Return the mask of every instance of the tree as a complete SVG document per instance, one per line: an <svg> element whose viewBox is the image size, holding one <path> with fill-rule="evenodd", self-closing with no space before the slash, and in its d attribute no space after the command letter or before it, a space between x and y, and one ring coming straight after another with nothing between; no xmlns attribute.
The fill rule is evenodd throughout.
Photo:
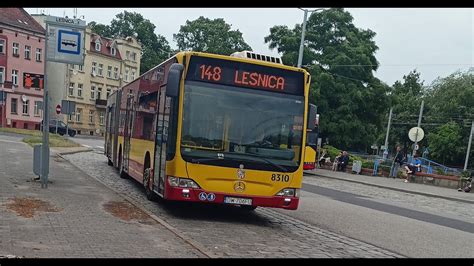
<svg viewBox="0 0 474 266"><path fill-rule="evenodd" d="M461 129L457 123L453 122L449 122L437 128L437 130L428 134L429 145L431 152L431 157L435 160L437 160L443 164L454 164L461 165L461 163L458 159L462 157L463 153L463 148L461 138Z"/></svg>
<svg viewBox="0 0 474 266"><path fill-rule="evenodd" d="M163 36L155 34L155 25L150 20L146 19L139 13L125 11L115 16L117 17L113 19L110 25L97 24L94 20L87 25L91 26L92 31L102 36L115 38L120 37L124 38L130 36L135 36L142 46L142 54L140 68L140 72L141 74L147 71L161 62L167 59L171 49L167 41Z"/></svg>
<svg viewBox="0 0 474 266"><path fill-rule="evenodd" d="M200 16L197 20L191 21L187 20L185 25L182 25L178 33L173 35L174 39L181 50L189 50L219 54L224 55L229 55L234 52L246 50L251 50L251 47L243 40L242 33L238 30L231 30L231 25L227 24L221 17L213 20Z"/></svg>
<svg viewBox="0 0 474 266"><path fill-rule="evenodd" d="M339 8L332 8L311 15L308 20L304 48L303 66L309 71L312 77L310 102L315 103L321 116L320 123L321 136L324 140L328 137L331 144L343 149L367 150L380 134L383 128L382 123L384 117L387 112L389 100L388 95L389 87L373 76L373 71L377 70L378 64L374 54L378 48L373 40L375 33L370 30L359 29L353 23L353 18L349 12ZM282 55L282 59L285 64L296 66L297 62L299 46L301 35L301 25L296 25L292 30L285 26L275 26L270 29L270 34L263 39L271 49L276 48Z"/></svg>
<svg viewBox="0 0 474 266"><path fill-rule="evenodd" d="M403 82L400 81L396 81L391 88L390 93L391 106L393 107L393 119L390 132L389 143L394 144L389 146L394 150L394 146L398 144L403 144L404 152L410 153L411 146L409 148L410 141L408 137L408 133L409 129L417 125L419 113L420 105L426 94L426 90L424 86L424 82L420 78L420 73L414 70L407 75L403 75ZM426 108L423 115L426 116Z"/></svg>

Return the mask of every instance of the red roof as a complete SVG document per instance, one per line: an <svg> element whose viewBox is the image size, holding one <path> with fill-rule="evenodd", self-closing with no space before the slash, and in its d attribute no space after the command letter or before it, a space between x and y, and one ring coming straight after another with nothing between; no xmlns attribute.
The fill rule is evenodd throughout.
<svg viewBox="0 0 474 266"><path fill-rule="evenodd" d="M0 8L0 24L5 24L14 27L42 34L45 35L45 29L32 17L22 8Z"/></svg>
<svg viewBox="0 0 474 266"><path fill-rule="evenodd" d="M92 52L99 53L108 56L116 58L120 60L121 60L121 56L119 51L116 47L115 51L116 53L114 57L111 53L111 46L114 40L104 37L98 35L94 33L91 34L90 51ZM101 49L101 51L96 51L95 47L96 41L100 36Z"/></svg>

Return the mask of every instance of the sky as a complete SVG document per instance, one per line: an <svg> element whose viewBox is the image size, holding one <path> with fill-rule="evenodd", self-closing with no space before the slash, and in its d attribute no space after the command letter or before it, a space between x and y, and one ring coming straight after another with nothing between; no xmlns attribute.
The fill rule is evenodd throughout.
<svg viewBox="0 0 474 266"><path fill-rule="evenodd" d="M437 77L445 77L458 70L465 71L474 67L474 9L470 8L347 8L354 18L354 23L357 28L370 29L376 33L374 40L379 49L375 56L381 65L375 73L375 76L390 85L415 69L420 73L425 85L430 85ZM125 8L77 8L77 15L82 17L87 22L94 21L104 24L109 24L115 15L124 11L138 12L155 24L155 33L165 36L172 48L177 49L176 43L173 39L173 34L178 32L181 25L185 24L187 20L196 20L200 15L211 19L222 18L231 25L232 29L242 32L244 40L252 47L253 51L274 56L279 56L277 50L270 50L264 42L264 37L269 35L269 29L276 25L286 25L291 28L303 21L303 11L296 8ZM72 17L74 13L74 8L24 8L31 14L43 13L54 16L65 16Z"/></svg>

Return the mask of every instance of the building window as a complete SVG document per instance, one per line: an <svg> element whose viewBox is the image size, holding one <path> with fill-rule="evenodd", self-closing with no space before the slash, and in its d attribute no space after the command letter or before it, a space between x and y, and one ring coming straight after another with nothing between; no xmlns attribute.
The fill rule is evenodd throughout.
<svg viewBox="0 0 474 266"><path fill-rule="evenodd" d="M116 49L113 47L111 47L111 55L115 56L116 54Z"/></svg>
<svg viewBox="0 0 474 266"><path fill-rule="evenodd" d="M5 39L0 39L0 54L5 54L5 49L6 51L5 47L5 43L6 43Z"/></svg>
<svg viewBox="0 0 474 266"><path fill-rule="evenodd" d="M89 112L89 123L92 124L94 123L94 112L95 111L91 110Z"/></svg>
<svg viewBox="0 0 474 266"><path fill-rule="evenodd" d="M70 83L69 88L69 96L74 96L74 83Z"/></svg>
<svg viewBox="0 0 474 266"><path fill-rule="evenodd" d="M34 114L35 116L39 116L39 108L41 101L35 101L34 104L35 102L34 107Z"/></svg>
<svg viewBox="0 0 474 266"><path fill-rule="evenodd" d="M97 93L97 99L101 100L99 99L101 99L102 89L103 88L98 88Z"/></svg>
<svg viewBox="0 0 474 266"><path fill-rule="evenodd" d="M36 52L35 57L37 62L41 62L41 55L42 49L38 48L36 48Z"/></svg>
<svg viewBox="0 0 474 266"><path fill-rule="evenodd" d="M128 81L129 70L127 67L125 70L124 81Z"/></svg>
<svg viewBox="0 0 474 266"><path fill-rule="evenodd" d="M78 65L78 70L81 72L83 72L83 65Z"/></svg>
<svg viewBox="0 0 474 266"><path fill-rule="evenodd" d="M92 62L92 74L95 75L97 73L96 70L97 63L96 62Z"/></svg>
<svg viewBox="0 0 474 266"><path fill-rule="evenodd" d="M107 72L107 76L108 78L112 78L112 66L108 66Z"/></svg>
<svg viewBox="0 0 474 266"><path fill-rule="evenodd" d="M76 115L76 122L81 122L81 116L82 110L81 108L77 108Z"/></svg>
<svg viewBox="0 0 474 266"><path fill-rule="evenodd" d="M110 97L111 92L111 88L107 88L106 91L106 97L108 100L109 95Z"/></svg>
<svg viewBox="0 0 474 266"><path fill-rule="evenodd" d="M131 80L132 82L135 78L135 71L133 68L131 71Z"/></svg>
<svg viewBox="0 0 474 266"><path fill-rule="evenodd" d="M83 84L79 84L78 82L77 95L77 96L82 98L82 92Z"/></svg>
<svg viewBox="0 0 474 266"><path fill-rule="evenodd" d="M101 126L104 125L104 112L100 112L99 119L99 123Z"/></svg>
<svg viewBox="0 0 474 266"><path fill-rule="evenodd" d="M73 112L69 114L68 117L68 121L72 121L73 120L73 116L74 112Z"/></svg>
<svg viewBox="0 0 474 266"><path fill-rule="evenodd" d="M25 44L24 56L25 54L25 59L30 60L31 47L26 45Z"/></svg>
<svg viewBox="0 0 474 266"><path fill-rule="evenodd" d="M118 76L118 67L114 67L114 78L116 79L120 78Z"/></svg>
<svg viewBox="0 0 474 266"><path fill-rule="evenodd" d="M4 67L0 67L0 84L3 83L4 83L5 77L5 69Z"/></svg>
<svg viewBox="0 0 474 266"><path fill-rule="evenodd" d="M96 73L100 76L103 76L103 64L99 64L98 67L98 73Z"/></svg>
<svg viewBox="0 0 474 266"><path fill-rule="evenodd" d="M96 51L100 51L101 49L101 44L99 40L96 40L95 45L95 49Z"/></svg>
<svg viewBox="0 0 474 266"><path fill-rule="evenodd" d="M19 43L15 43L14 41L13 46L13 56L19 57Z"/></svg>
<svg viewBox="0 0 474 266"><path fill-rule="evenodd" d="M27 100L23 102L23 109L22 111L23 115L28 115L29 100Z"/></svg>
<svg viewBox="0 0 474 266"><path fill-rule="evenodd" d="M91 100L95 100L95 86L92 86L91 89L91 98L90 96Z"/></svg>
<svg viewBox="0 0 474 266"><path fill-rule="evenodd" d="M11 114L17 114L17 107L18 99L14 98L12 98L11 101Z"/></svg>
<svg viewBox="0 0 474 266"><path fill-rule="evenodd" d="M18 75L19 71L18 70L14 70L13 68L12 73L12 81L13 85L18 86Z"/></svg>
<svg viewBox="0 0 474 266"><path fill-rule="evenodd" d="M136 60L136 53L134 52L131 53L131 58L134 63Z"/></svg>
<svg viewBox="0 0 474 266"><path fill-rule="evenodd" d="M126 51L126 59L129 60L130 56L130 51Z"/></svg>

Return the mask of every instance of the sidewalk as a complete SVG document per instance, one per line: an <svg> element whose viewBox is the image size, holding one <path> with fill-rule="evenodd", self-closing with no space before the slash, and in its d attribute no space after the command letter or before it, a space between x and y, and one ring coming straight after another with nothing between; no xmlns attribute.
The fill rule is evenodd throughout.
<svg viewBox="0 0 474 266"><path fill-rule="evenodd" d="M375 176L358 175L341 172L336 172L324 169L315 169L313 170L305 171L305 173L318 176L337 179L373 186L394 190L404 192L418 194L432 197L441 198L474 204L474 193L457 192L457 190L448 188L425 184L411 183L403 183L404 179L397 179Z"/></svg>
<svg viewBox="0 0 474 266"><path fill-rule="evenodd" d="M0 257L12 256L33 258L42 257L52 258L65 257L81 258L156 257L205 257L201 253L160 223L93 178L87 175L63 159L54 155L58 150L51 151L49 182L47 189L42 189L40 183L32 180L34 176L32 169L32 148L21 142L20 138L10 138L1 142L0 151Z"/></svg>

